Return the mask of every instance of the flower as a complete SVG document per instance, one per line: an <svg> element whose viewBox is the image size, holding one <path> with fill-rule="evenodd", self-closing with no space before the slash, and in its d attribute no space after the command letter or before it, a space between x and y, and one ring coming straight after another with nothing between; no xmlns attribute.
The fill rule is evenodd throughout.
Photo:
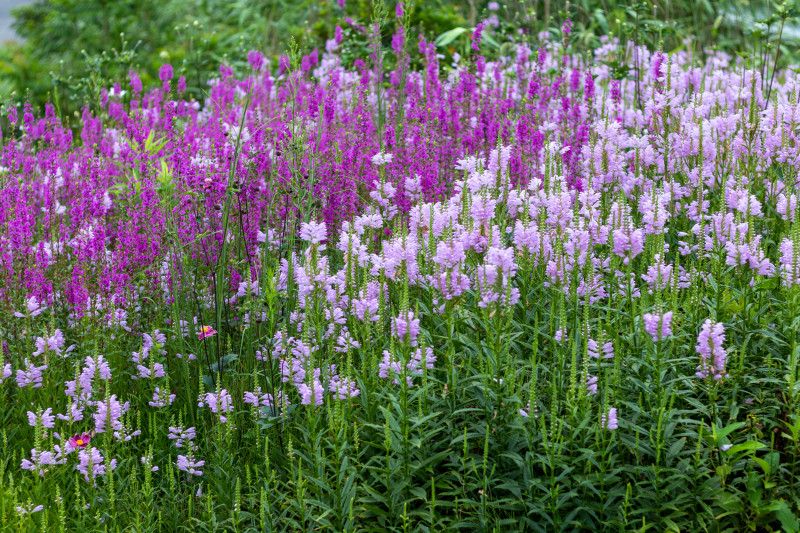
<svg viewBox="0 0 800 533"><path fill-rule="evenodd" d="M191 454L189 456L179 455L177 457L177 465L180 471L184 471L191 475L201 476L204 473L198 469L205 464L205 460L197 461L194 458Z"/></svg>
<svg viewBox="0 0 800 533"><path fill-rule="evenodd" d="M29 426L36 426L38 420L41 420L42 426L44 428L53 428L54 426L55 417L52 413L52 408L47 408L43 413L40 409L38 413L34 413L30 411L27 411L27 415L29 422Z"/></svg>
<svg viewBox="0 0 800 533"><path fill-rule="evenodd" d="M480 21L476 26L476 27L473 33L472 45L472 49L474 52L478 52L480 48L481 38L484 24Z"/></svg>
<svg viewBox="0 0 800 533"><path fill-rule="evenodd" d="M38 301L35 296L31 296L27 298L26 304L27 310L27 315L16 311L12 314L18 318L33 317L37 316L47 309L47 306Z"/></svg>
<svg viewBox="0 0 800 533"><path fill-rule="evenodd" d="M142 91L143 86L140 78L137 73L131 70L129 73L130 84L134 93L138 93Z"/></svg>
<svg viewBox="0 0 800 533"><path fill-rule="evenodd" d="M644 313L643 318L646 333L651 335L653 342L656 342L667 337L672 335L671 325L672 315L672 311L661 314L655 313Z"/></svg>
<svg viewBox="0 0 800 533"><path fill-rule="evenodd" d="M79 450L79 463L76 468L84 477L87 482L93 481L98 476L106 474L106 469L107 465L112 471L116 466L117 462L115 458L107 463L100 451L93 447Z"/></svg>
<svg viewBox="0 0 800 533"><path fill-rule="evenodd" d="M722 346L725 340L724 325L721 323L714 323L711 319L707 319L703 324L697 339L696 351L701 357L701 363L697 368L696 376L702 378L713 377L716 381L726 376L725 367L727 352Z"/></svg>
<svg viewBox="0 0 800 533"><path fill-rule="evenodd" d="M398 316L391 319L391 328L392 334L402 342L408 341L411 346L416 346L418 337L420 330L420 319L416 318L413 311L409 310L405 312L401 312Z"/></svg>
<svg viewBox="0 0 800 533"><path fill-rule="evenodd" d="M214 335L217 333L211 326L202 326L200 330L197 334L198 336L198 340L201 340Z"/></svg>
<svg viewBox="0 0 800 533"><path fill-rule="evenodd" d="M35 449L31 449L31 460L23 459L21 462L20 467L25 470L36 471L42 478L47 471L45 466L59 464L59 462L52 452L48 451L42 451Z"/></svg>
<svg viewBox="0 0 800 533"><path fill-rule="evenodd" d="M146 455L148 456L143 456L140 458L141 462L145 465L145 468L149 468L152 472L155 472L159 470L159 466L153 466L152 463L152 455Z"/></svg>
<svg viewBox="0 0 800 533"><path fill-rule="evenodd" d="M410 354L409 361L405 366L406 382L409 387L413 385L412 376L421 376L425 373L423 368L433 369L437 358L433 353L432 347L426 347L424 354L420 346L415 351ZM392 376L392 383L396 385L400 383L397 378L403 375L403 366L401 361L391 354L388 350L383 350L383 359L379 364L379 377L386 379Z"/></svg>
<svg viewBox="0 0 800 533"><path fill-rule="evenodd" d="M601 416L601 428L606 429L613 430L618 429L617 408L612 407L608 409L608 413Z"/></svg>
<svg viewBox="0 0 800 533"><path fill-rule="evenodd" d="M300 234L300 238L305 241L315 245L321 243L326 237L327 234L326 223L317 223L312 221L301 225Z"/></svg>
<svg viewBox="0 0 800 533"><path fill-rule="evenodd" d="M391 163L393 159L393 154L380 152L372 157L372 163L377 166L382 166Z"/></svg>
<svg viewBox="0 0 800 533"><path fill-rule="evenodd" d="M165 82L171 80L173 76L173 67L169 64L165 64L160 67L159 72L159 77L162 82Z"/></svg>
<svg viewBox="0 0 800 533"><path fill-rule="evenodd" d="M172 440L176 440L175 445L176 448L180 448L184 446L184 443L188 443L188 448L195 449L192 441L196 436L196 427L184 428L179 426L177 427L169 427L169 433L168 438Z"/></svg>
<svg viewBox="0 0 800 533"><path fill-rule="evenodd" d="M174 394L169 394L168 390L163 390L159 387L155 387L153 394L153 400L147 403L152 407L167 407L165 406L170 405L174 402L176 395Z"/></svg>
<svg viewBox="0 0 800 533"><path fill-rule="evenodd" d="M48 365L36 366L26 358L24 359L24 363L28 370L22 370L18 369L16 373L16 378L18 386L21 388L31 385L35 388L41 387L43 382L42 370L48 369Z"/></svg>
<svg viewBox="0 0 800 533"><path fill-rule="evenodd" d="M36 341L37 350L31 355L36 356L48 353L50 350L61 356L66 357L66 354L75 349L75 345L72 345L62 353L62 349L65 343L65 340L60 329L56 329L52 335L48 337L38 337Z"/></svg>
<svg viewBox="0 0 800 533"><path fill-rule="evenodd" d="M301 397L301 405L313 405L318 406L323 404L323 398L324 388L320 381L315 379L310 386L305 383L299 383L296 385Z"/></svg>
<svg viewBox="0 0 800 533"><path fill-rule="evenodd" d="M30 501L27 505L23 506L17 506L16 509L17 513L20 515L39 512L45 508L42 504L34 507Z"/></svg>
<svg viewBox="0 0 800 533"><path fill-rule="evenodd" d="M218 394L210 392L209 393L201 394L198 399L198 407L209 407L213 413L218 414L220 421L224 423L227 419L224 413L230 413L234 409L232 397L226 389L222 389Z"/></svg>
<svg viewBox="0 0 800 533"><path fill-rule="evenodd" d="M595 376L586 376L585 384L587 393L590 395L594 395L597 394L598 386L598 378Z"/></svg>
<svg viewBox="0 0 800 533"><path fill-rule="evenodd" d="M597 341L590 338L587 342L587 347L588 355L594 358L599 358L612 359L614 356L614 351L612 342L607 342L603 344L602 349L603 354L601 355L600 351L600 347Z"/></svg>
<svg viewBox="0 0 800 533"><path fill-rule="evenodd" d="M90 435L84 432L83 434L76 434L69 439L69 444L74 448L85 448L89 443L91 439Z"/></svg>
<svg viewBox="0 0 800 533"><path fill-rule="evenodd" d="M264 64L264 57L262 53L256 50L251 50L248 54L248 62L252 69L259 72Z"/></svg>

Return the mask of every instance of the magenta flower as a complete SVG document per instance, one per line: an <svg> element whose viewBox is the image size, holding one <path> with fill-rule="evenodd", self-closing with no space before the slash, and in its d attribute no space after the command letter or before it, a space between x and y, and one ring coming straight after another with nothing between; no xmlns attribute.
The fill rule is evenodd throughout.
<svg viewBox="0 0 800 533"><path fill-rule="evenodd" d="M173 67L169 64L165 64L160 67L159 72L159 79L164 82L171 80L173 76Z"/></svg>
<svg viewBox="0 0 800 533"><path fill-rule="evenodd" d="M69 439L69 444L74 448L84 448L90 443L91 437L89 434L84 432L84 433L75 435Z"/></svg>
<svg viewBox="0 0 800 533"><path fill-rule="evenodd" d="M262 53L256 50L251 50L248 54L248 62L252 69L259 72L264 64L264 57Z"/></svg>
<svg viewBox="0 0 800 533"><path fill-rule="evenodd" d="M198 339L201 340L214 335L217 333L211 326L202 326L200 330L197 334L198 335Z"/></svg>
<svg viewBox="0 0 800 533"><path fill-rule="evenodd" d="M131 70L129 72L130 84L134 93L136 94L141 92L143 88L141 80L137 73Z"/></svg>
<svg viewBox="0 0 800 533"><path fill-rule="evenodd" d="M479 22L476 27L473 33L472 40L472 47L471 47L474 52L478 52L480 48L481 39L484 25L483 22Z"/></svg>

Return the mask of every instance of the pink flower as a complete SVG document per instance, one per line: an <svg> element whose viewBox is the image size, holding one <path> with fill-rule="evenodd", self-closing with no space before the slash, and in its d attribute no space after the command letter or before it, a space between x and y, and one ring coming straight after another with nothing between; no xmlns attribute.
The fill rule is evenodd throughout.
<svg viewBox="0 0 800 533"><path fill-rule="evenodd" d="M312 221L307 223L302 223L299 236L302 240L310 243L311 244L320 244L326 237L327 234L326 223L319 223Z"/></svg>
<svg viewBox="0 0 800 533"><path fill-rule="evenodd" d="M179 448L183 447L185 443L188 443L188 448L195 449L195 447L192 441L196 436L196 430L194 426L186 429L181 426L177 427L169 427L169 433L168 438L172 440L176 440L175 447Z"/></svg>
<svg viewBox="0 0 800 533"><path fill-rule="evenodd" d="M587 342L587 347L588 355L594 358L601 358L610 359L614 357L613 343L609 342L603 343L602 350L603 354L601 356L601 349L597 341L590 338Z"/></svg>
<svg viewBox="0 0 800 533"><path fill-rule="evenodd" d="M69 445L74 448L85 448L89 443L91 439L90 435L84 432L83 434L77 434L69 439Z"/></svg>
<svg viewBox="0 0 800 533"><path fill-rule="evenodd" d="M202 326L200 330L197 334L199 340L215 335L217 333L212 327L208 326Z"/></svg>
<svg viewBox="0 0 800 533"><path fill-rule="evenodd" d="M42 371L48 368L47 364L40 366L36 366L26 358L24 361L27 370L17 370L16 379L19 387L22 388L31 385L35 388L41 387L43 380Z"/></svg>
<svg viewBox="0 0 800 533"><path fill-rule="evenodd" d="M392 334L402 342L406 342L407 339L412 347L417 345L417 337L420 331L420 322L419 318L415 318L414 312L410 310L403 313L402 311L399 316L392 318L391 326Z"/></svg>
<svg viewBox="0 0 800 533"><path fill-rule="evenodd" d="M655 313L645 313L643 317L646 333L652 336L653 343L672 335L671 325L672 311L661 314Z"/></svg>
<svg viewBox="0 0 800 533"><path fill-rule="evenodd" d="M586 376L585 387L586 385L586 390L589 395L593 395L597 394L598 386L598 378L595 376Z"/></svg>
<svg viewBox="0 0 800 533"><path fill-rule="evenodd" d="M184 471L191 475L201 476L203 473L199 468L205 464L205 460L197 461L194 458L191 454L188 457L183 455L177 455L177 465L179 470Z"/></svg>
<svg viewBox="0 0 800 533"><path fill-rule="evenodd" d="M98 476L106 474L106 469L107 465L112 471L117 465L116 459L106 462L100 451L92 447L79 450L79 463L76 468L84 477L87 482L92 481Z"/></svg>
<svg viewBox="0 0 800 533"><path fill-rule="evenodd" d="M725 340L724 325L721 323L714 323L711 319L707 319L703 324L697 339L696 351L701 357L701 363L697 368L696 376L702 378L712 377L716 380L726 377L725 368L727 353L723 346Z"/></svg>
<svg viewBox="0 0 800 533"><path fill-rule="evenodd" d="M224 413L232 413L234 409L232 397L227 390L223 389L218 394L209 392L204 395L201 394L198 399L198 407L209 407L213 413L218 414L220 421L224 423L228 420Z"/></svg>
<svg viewBox="0 0 800 533"><path fill-rule="evenodd" d="M29 426L36 426L37 420L41 420L42 426L44 428L53 428L54 426L55 417L52 413L52 408L48 408L43 412L40 410L37 414L30 411L27 412L27 416L29 421Z"/></svg>
<svg viewBox="0 0 800 533"><path fill-rule="evenodd" d="M20 467L25 470L36 471L42 478L47 471L45 466L59 464L59 462L51 451L40 451L36 449L31 449L31 460L23 459L21 462Z"/></svg>
<svg viewBox="0 0 800 533"><path fill-rule="evenodd" d="M313 405L317 406L322 405L323 399L324 387L316 378L312 383L311 387L304 383L297 384L297 389L301 396L301 405L311 405L313 400Z"/></svg>
<svg viewBox="0 0 800 533"><path fill-rule="evenodd" d="M147 455L140 458L141 462L145 465L146 468L148 468L153 472L155 472L159 470L159 466L153 466L152 463L152 457L151 455Z"/></svg>
<svg viewBox="0 0 800 533"><path fill-rule="evenodd" d="M21 515L32 513L40 512L44 509L44 505L40 505L33 507L30 503L25 506L17 506L16 509L18 514Z"/></svg>
<svg viewBox="0 0 800 533"><path fill-rule="evenodd" d="M601 418L601 427L604 429L614 430L618 428L617 409L613 407L609 409L607 414L603 414Z"/></svg>
<svg viewBox="0 0 800 533"><path fill-rule="evenodd" d="M19 318L32 317L37 316L47 309L48 307L39 302L35 296L31 296L27 298L26 306L27 308L27 315L20 312L14 312L13 315Z"/></svg>

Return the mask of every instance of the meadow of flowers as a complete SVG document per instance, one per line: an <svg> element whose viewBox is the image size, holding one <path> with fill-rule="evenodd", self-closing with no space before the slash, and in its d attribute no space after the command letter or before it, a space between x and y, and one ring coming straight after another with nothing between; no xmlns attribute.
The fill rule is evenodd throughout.
<svg viewBox="0 0 800 533"><path fill-rule="evenodd" d="M739 58L712 52L702 65L687 53L624 48L611 38L590 57L572 53L558 40L505 43L497 62L481 56L482 25L472 35L472 56L446 65L431 42L409 51L401 24L388 51L374 50L371 62L342 63L340 30L324 52L282 58L275 65L253 50L246 73L223 65L202 104L185 98L185 80L165 64L159 72L160 85L145 89L136 72L86 105L77 134L63 125L54 106L38 117L30 108L6 111L0 158L0 525L7 531L748 531L800 531L800 387L798 380L800 309L800 83L791 69L768 79ZM620 73L617 58L636 56L634 68ZM418 54L425 68L411 70L410 54Z"/></svg>

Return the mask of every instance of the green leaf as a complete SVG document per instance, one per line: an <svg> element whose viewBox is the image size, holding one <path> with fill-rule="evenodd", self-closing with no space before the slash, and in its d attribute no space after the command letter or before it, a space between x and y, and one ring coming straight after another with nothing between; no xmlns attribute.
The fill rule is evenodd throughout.
<svg viewBox="0 0 800 533"><path fill-rule="evenodd" d="M686 438L685 437L678 440L671 445L667 453L667 457L673 458L679 455L684 446L686 442Z"/></svg>
<svg viewBox="0 0 800 533"><path fill-rule="evenodd" d="M775 513L776 518L780 521L781 525L785 532L790 533L797 533L800 529L800 525L797 518L785 501L780 501L780 504Z"/></svg>
<svg viewBox="0 0 800 533"><path fill-rule="evenodd" d="M468 31L465 27L458 27L441 34L435 41L436 47L442 46L446 46L452 42L464 33Z"/></svg>
<svg viewBox="0 0 800 533"><path fill-rule="evenodd" d="M736 422L738 423L731 424L724 428L718 428L715 423L713 426L713 434L716 442L724 438L731 433L736 430L744 426L746 424L743 422Z"/></svg>
<svg viewBox="0 0 800 533"><path fill-rule="evenodd" d="M221 372L225 370L232 362L238 360L238 354L231 353L226 355L221 358L220 363L212 363L209 368L214 372Z"/></svg>
<svg viewBox="0 0 800 533"><path fill-rule="evenodd" d="M726 451L727 454L732 455L744 451L751 451L761 449L765 447L765 444L757 441L747 441L747 442L733 446Z"/></svg>
<svg viewBox="0 0 800 533"><path fill-rule="evenodd" d="M771 471L771 468L769 463L763 459L756 457L752 458L756 461L756 463L760 465L765 474L765 475L769 475Z"/></svg>
<svg viewBox="0 0 800 533"><path fill-rule="evenodd" d="M481 42L484 43L488 44L493 47L493 48L498 49L500 48L500 44L489 34L484 33L481 37Z"/></svg>

